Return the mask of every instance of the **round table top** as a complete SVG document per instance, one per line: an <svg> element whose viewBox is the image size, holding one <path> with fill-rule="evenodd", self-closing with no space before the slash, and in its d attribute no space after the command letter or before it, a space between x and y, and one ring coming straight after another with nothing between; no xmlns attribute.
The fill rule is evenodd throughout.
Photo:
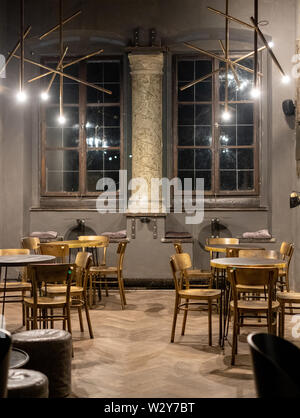
<svg viewBox="0 0 300 418"><path fill-rule="evenodd" d="M12 348L10 356L10 361L9 368L11 369L15 369L23 367L29 360L29 355L24 351L17 348Z"/></svg>
<svg viewBox="0 0 300 418"><path fill-rule="evenodd" d="M210 261L211 266L216 268L225 269L228 267L255 267L278 268L285 268L287 264L285 261L277 259L259 258L245 258L236 257L232 258L226 258L214 259Z"/></svg>
<svg viewBox="0 0 300 418"><path fill-rule="evenodd" d="M264 250L266 249L260 246L256 246L244 244L212 244L210 245L206 245L205 248L206 251L210 251L218 253L226 253L227 248L228 249L247 250Z"/></svg>
<svg viewBox="0 0 300 418"><path fill-rule="evenodd" d="M102 240L66 240L64 241L55 241L49 242L49 244L62 245L68 245L70 249L87 248L89 247L104 246Z"/></svg>
<svg viewBox="0 0 300 418"><path fill-rule="evenodd" d="M35 255L31 254L29 255L22 255L4 256L0 256L0 266L7 266L5 267L14 266L20 267L22 266L26 266L30 264L38 263L42 263L52 261L57 257L45 255Z"/></svg>

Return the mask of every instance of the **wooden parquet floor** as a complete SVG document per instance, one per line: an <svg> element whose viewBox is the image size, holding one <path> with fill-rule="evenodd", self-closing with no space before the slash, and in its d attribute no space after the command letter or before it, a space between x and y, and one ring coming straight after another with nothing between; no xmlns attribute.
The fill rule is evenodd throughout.
<svg viewBox="0 0 300 418"><path fill-rule="evenodd" d="M174 344L170 344L170 336L175 292L166 290L132 290L126 292L128 305L125 311L121 310L117 292L112 292L108 298L104 296L97 308L90 311L95 337L92 341L88 336L87 326L84 333L80 334L76 310L72 314L72 320L74 347L74 353L72 377L72 397L129 398L153 397L162 398L215 398L254 397L255 393L250 354L245 335L252 331L247 328L242 329L239 344L239 352L235 368L230 365L230 346L227 341L224 353L218 346L218 316L213 314L213 347L208 347L207 326L207 312L190 314L187 323L186 334L183 338L180 334L182 314L178 319L177 332ZM7 328L13 332L20 329L21 310L19 304L8 304L6 311Z"/></svg>

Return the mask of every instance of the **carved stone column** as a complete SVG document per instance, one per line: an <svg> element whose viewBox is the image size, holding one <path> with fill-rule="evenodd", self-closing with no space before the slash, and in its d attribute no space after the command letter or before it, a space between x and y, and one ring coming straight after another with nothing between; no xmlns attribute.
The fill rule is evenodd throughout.
<svg viewBox="0 0 300 418"><path fill-rule="evenodd" d="M142 54L134 53L129 54L129 59L131 68L132 84L132 178L141 178L145 180L146 187L141 186L135 194L133 191L129 204L129 212L150 213L151 191L151 178L157 178L161 179L162 175L162 86L163 64L163 53ZM148 205L146 202L148 197Z"/></svg>

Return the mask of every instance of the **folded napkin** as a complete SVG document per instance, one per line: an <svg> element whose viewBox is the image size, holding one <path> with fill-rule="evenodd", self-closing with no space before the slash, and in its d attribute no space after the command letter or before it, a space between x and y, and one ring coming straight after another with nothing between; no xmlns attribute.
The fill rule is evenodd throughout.
<svg viewBox="0 0 300 418"><path fill-rule="evenodd" d="M170 231L165 233L165 238L172 239L180 238L183 239L188 239L192 238L192 235L190 233L186 232L178 232Z"/></svg>
<svg viewBox="0 0 300 418"><path fill-rule="evenodd" d="M127 236L127 231L125 230L120 230L122 231L112 232L105 232L101 233L101 235L106 236L110 237L108 238L117 239L126 238Z"/></svg>
<svg viewBox="0 0 300 418"><path fill-rule="evenodd" d="M256 232L247 232L243 234L243 238L250 239L271 239L272 237L269 232L268 230L264 229L265 230L260 230Z"/></svg>
<svg viewBox="0 0 300 418"><path fill-rule="evenodd" d="M50 231L44 232L37 231L30 234L30 237L37 237L41 239L53 239L57 238L58 233L54 231Z"/></svg>

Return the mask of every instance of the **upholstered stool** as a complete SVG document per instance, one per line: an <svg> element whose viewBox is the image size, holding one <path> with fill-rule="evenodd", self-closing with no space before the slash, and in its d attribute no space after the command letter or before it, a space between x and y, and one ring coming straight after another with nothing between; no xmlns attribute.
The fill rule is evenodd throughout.
<svg viewBox="0 0 300 418"><path fill-rule="evenodd" d="M48 398L49 391L48 390L48 378L44 374L37 371L24 369L11 369L9 371L7 388L8 392L8 398Z"/></svg>
<svg viewBox="0 0 300 418"><path fill-rule="evenodd" d="M65 331L56 329L37 329L39 330L24 331L13 335L13 346L24 350L29 355L30 359L25 368L36 370L42 372L48 377L49 383L49 397L59 398L68 396L71 391L71 371L72 349L72 339L71 334Z"/></svg>

